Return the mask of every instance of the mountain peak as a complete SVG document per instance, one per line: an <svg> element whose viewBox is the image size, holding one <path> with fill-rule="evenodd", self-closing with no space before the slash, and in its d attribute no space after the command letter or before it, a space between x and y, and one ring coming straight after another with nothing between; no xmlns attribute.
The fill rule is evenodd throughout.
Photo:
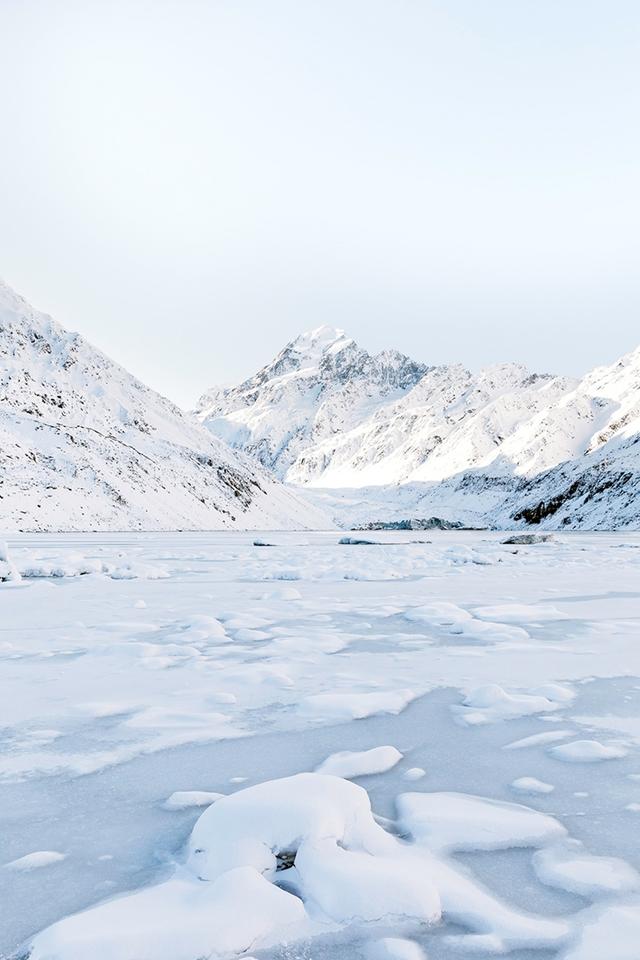
<svg viewBox="0 0 640 960"><path fill-rule="evenodd" d="M321 325L311 330L304 332L297 337L295 342L312 344L317 345L328 345L338 340L344 339L346 335L344 330L330 325Z"/></svg>
<svg viewBox="0 0 640 960"><path fill-rule="evenodd" d="M314 359L319 359L327 353L334 353L349 344L354 344L353 340L345 335L345 330L327 325L323 325L301 334L292 341L285 349Z"/></svg>

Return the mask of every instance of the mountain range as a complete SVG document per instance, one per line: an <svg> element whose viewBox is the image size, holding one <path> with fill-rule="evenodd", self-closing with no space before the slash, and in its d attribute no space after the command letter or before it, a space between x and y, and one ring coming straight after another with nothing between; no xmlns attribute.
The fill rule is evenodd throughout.
<svg viewBox="0 0 640 960"><path fill-rule="evenodd" d="M323 326L294 339L259 373L235 387L209 390L198 402L194 415L218 438L253 457L287 484L298 486L344 525L435 515L473 525L510 526L533 524L548 528L604 529L640 526L640 349L579 379L530 372L521 364L499 364L474 373L457 364L428 366L393 350L371 355L340 330Z"/></svg>
<svg viewBox="0 0 640 960"><path fill-rule="evenodd" d="M321 529L332 525L359 526L438 521L474 526L585 529L640 528L640 349L579 379L531 372L518 363L497 364L474 373L459 365L428 365L390 349L372 356L341 330L325 326L296 337L268 364L238 386L208 390L189 414L146 386L83 339L36 310L0 282L0 530Z"/></svg>

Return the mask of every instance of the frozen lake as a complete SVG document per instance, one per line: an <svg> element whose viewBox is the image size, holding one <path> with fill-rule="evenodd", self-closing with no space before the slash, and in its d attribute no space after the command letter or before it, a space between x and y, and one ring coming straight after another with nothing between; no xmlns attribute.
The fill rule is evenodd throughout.
<svg viewBox="0 0 640 960"><path fill-rule="evenodd" d="M490 957L637 960L640 937L640 661L640 535L558 534L549 544L505 545L505 533L376 532L348 535L372 543L342 544L337 533L13 535L8 554L22 579L0 583L0 824L0 957L27 956L33 936L65 917L130 891L146 891L53 928L35 940L33 960L195 960L207 956L403 960ZM316 770L329 756L346 750L359 754L331 762L348 783L319 774L241 795L248 787ZM239 796L235 802L196 796L193 791ZM352 783L365 787L378 822L364 809L366 798ZM201 814L198 845L187 844ZM234 831L244 831L223 864Z"/></svg>

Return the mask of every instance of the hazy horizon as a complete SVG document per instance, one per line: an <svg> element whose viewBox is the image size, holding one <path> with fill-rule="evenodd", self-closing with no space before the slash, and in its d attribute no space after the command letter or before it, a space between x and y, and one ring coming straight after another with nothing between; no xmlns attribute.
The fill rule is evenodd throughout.
<svg viewBox="0 0 640 960"><path fill-rule="evenodd" d="M0 73L7 96L4 122L5 148L0 155L2 238L0 276L35 306L81 334L148 384L188 408L206 388L247 378L299 333L323 324L340 327L372 353L391 346L427 363L460 362L474 370L495 362L518 361L537 371L577 375L630 351L640 344L638 254L640 134L634 121L640 101L640 7L629 0L525 4L474 0L322 3L182 0L48 0L0 1L0 25L5 41Z"/></svg>

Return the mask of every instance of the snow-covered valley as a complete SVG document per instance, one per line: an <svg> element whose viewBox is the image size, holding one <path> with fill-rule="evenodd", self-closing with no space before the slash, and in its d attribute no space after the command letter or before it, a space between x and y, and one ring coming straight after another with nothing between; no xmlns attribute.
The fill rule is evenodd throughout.
<svg viewBox="0 0 640 960"><path fill-rule="evenodd" d="M343 537L339 533L15 535L0 563L2 740L0 764L0 956L55 960L198 960L202 957L452 960L508 953L513 959L636 960L640 926L640 535L565 533L545 543L506 544L504 533L408 532Z"/></svg>

